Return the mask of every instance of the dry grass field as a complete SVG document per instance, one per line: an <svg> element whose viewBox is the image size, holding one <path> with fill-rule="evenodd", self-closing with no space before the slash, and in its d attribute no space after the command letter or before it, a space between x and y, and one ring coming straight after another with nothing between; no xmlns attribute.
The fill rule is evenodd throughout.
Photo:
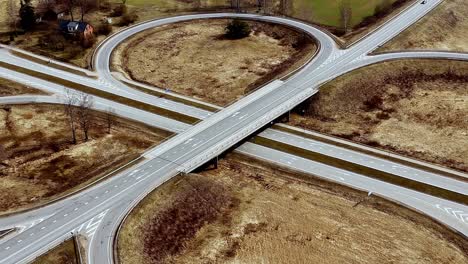
<svg viewBox="0 0 468 264"><path fill-rule="evenodd" d="M464 171L468 171L468 131L468 63L453 61L423 60L406 60L381 63L356 70L337 79L323 86L318 94L311 99L306 116L294 115L290 122L293 125L337 136L392 151Z"/></svg>
<svg viewBox="0 0 468 264"><path fill-rule="evenodd" d="M101 177L122 165L135 158L147 148L156 144L169 134L149 128L143 125L115 117L110 134L107 134L106 122L102 113L93 112L93 124L90 131L90 139L86 142L82 140L82 132L78 129L78 144L71 144L71 132L62 106L56 105L15 105L0 107L0 144L2 156L0 160L0 214L8 213L40 204L49 201Z"/></svg>
<svg viewBox="0 0 468 264"><path fill-rule="evenodd" d="M293 30L277 25L255 22L249 22L253 31L249 37L237 40L229 40L224 38L225 25L231 20L219 19L221 20L202 20L186 22L157 28L141 33L120 46L113 57L113 67L127 73L132 79L154 85L163 88L169 88L173 91L220 105L226 105L239 98L263 84L284 74L298 67L314 54L316 48L312 40Z"/></svg>
<svg viewBox="0 0 468 264"><path fill-rule="evenodd" d="M340 43L351 43L391 17L404 7L415 0L351 0L352 14L351 23L352 27L345 36L339 22L339 0L317 0L312 2L305 0L293 0L286 14L294 18L298 18L321 26L341 38ZM39 24L34 31L16 36L14 41L10 41L10 32L14 29L10 25L12 20L8 13L17 14L19 7L19 1L9 0L2 0L0 4L0 42L13 45L26 50L85 68L90 68L92 54L98 43L105 39L105 34L101 32L96 37L96 43L86 48L81 47L79 43L65 40L57 33L57 21ZM126 2L128 13L131 14L133 23L165 17L200 12L232 12L229 1L219 0L203 0L197 1L175 0L130 0ZM114 32L124 28L126 23L122 24L123 16L113 16L113 12L122 2L117 0L97 1L100 7L85 14L84 20L92 24L98 32L104 18L112 17L112 28ZM242 0L243 12L258 12L257 0ZM268 14L279 15L280 0L272 0L268 5ZM41 9L38 5L41 1L33 0L32 4L36 7L36 11ZM74 8L75 17L79 16L79 8Z"/></svg>
<svg viewBox="0 0 468 264"><path fill-rule="evenodd" d="M45 92L32 88L26 86L6 79L0 78L0 96L9 96L25 94L48 94Z"/></svg>
<svg viewBox="0 0 468 264"><path fill-rule="evenodd" d="M468 30L468 2L465 0L445 0L438 7L425 17L409 28L387 44L382 47L379 51L405 50L412 49L428 49L457 51L464 52L468 52L468 36L466 33Z"/></svg>
<svg viewBox="0 0 468 264"><path fill-rule="evenodd" d="M165 184L143 200L128 217L117 240L121 264L136 263L146 264L153 263L454 263L466 263L468 248L466 241L425 217L389 202L342 186L322 181L310 176L295 173L235 154L231 154L220 162L218 169L176 178Z"/></svg>
<svg viewBox="0 0 468 264"><path fill-rule="evenodd" d="M75 246L73 240L69 239L64 242L58 246L54 248L45 254L35 259L31 264L78 264L77 260Z"/></svg>

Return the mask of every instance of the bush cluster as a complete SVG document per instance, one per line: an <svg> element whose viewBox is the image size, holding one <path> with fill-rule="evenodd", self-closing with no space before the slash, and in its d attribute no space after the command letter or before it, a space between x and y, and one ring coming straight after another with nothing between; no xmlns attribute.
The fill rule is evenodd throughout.
<svg viewBox="0 0 468 264"><path fill-rule="evenodd" d="M110 23L106 22L101 22L96 28L96 33L100 35L109 35L112 31L112 25Z"/></svg>
<svg viewBox="0 0 468 264"><path fill-rule="evenodd" d="M114 7L114 8L110 14L111 17L117 17L122 16L126 14L127 14L127 6L123 4L121 4Z"/></svg>
<svg viewBox="0 0 468 264"><path fill-rule="evenodd" d="M225 32L227 38L230 39L239 39L244 38L250 35L251 31L251 29L248 23L244 21L237 19L233 19L226 27Z"/></svg>
<svg viewBox="0 0 468 264"><path fill-rule="evenodd" d="M181 252L188 241L205 225L213 222L219 219L224 222L222 218L226 218L232 208L236 206L237 201L225 187L215 182L200 178L189 179L186 186L180 186L183 190L178 191L178 196L167 209L158 214L153 218L145 236L144 244L145 252L150 258L150 263L161 263L166 256L173 255Z"/></svg>
<svg viewBox="0 0 468 264"><path fill-rule="evenodd" d="M138 16L133 12L129 13L126 13L126 14L122 16L120 21L119 26L127 26L135 22L138 18Z"/></svg>

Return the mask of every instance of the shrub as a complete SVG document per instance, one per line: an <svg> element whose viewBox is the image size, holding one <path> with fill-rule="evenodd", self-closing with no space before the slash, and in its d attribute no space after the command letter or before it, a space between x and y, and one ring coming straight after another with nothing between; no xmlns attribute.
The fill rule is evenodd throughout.
<svg viewBox="0 0 468 264"><path fill-rule="evenodd" d="M119 26L127 26L135 22L138 18L138 17L135 12L134 14L133 12L131 13L125 14L124 17L123 15L119 24Z"/></svg>
<svg viewBox="0 0 468 264"><path fill-rule="evenodd" d="M366 110L373 111L371 110L379 109L381 108L383 104L383 100L381 96L377 95L374 95L369 99L364 102L365 107L366 105Z"/></svg>
<svg viewBox="0 0 468 264"><path fill-rule="evenodd" d="M21 26L25 31L32 30L35 25L36 18L34 8L32 5L30 0L25 0L27 1L21 2L21 6L19 10L20 24Z"/></svg>
<svg viewBox="0 0 468 264"><path fill-rule="evenodd" d="M38 43L40 47L46 49L54 51L63 51L65 48L66 44L66 40L62 35L57 32L59 31L52 31L38 39Z"/></svg>
<svg viewBox="0 0 468 264"><path fill-rule="evenodd" d="M237 19L233 19L226 27L225 32L226 30L226 37L230 39L239 39L244 38L250 35L251 31L249 24L247 22Z"/></svg>
<svg viewBox="0 0 468 264"><path fill-rule="evenodd" d="M95 43L96 41L96 37L95 39L94 33L91 37L83 39L81 43L81 46L84 48L88 48L92 47Z"/></svg>
<svg viewBox="0 0 468 264"><path fill-rule="evenodd" d="M104 0L99 3L99 7L98 7L100 11L105 12L109 12L111 9L111 5L109 1L108 0Z"/></svg>
<svg viewBox="0 0 468 264"><path fill-rule="evenodd" d="M126 14L127 14L127 6L123 4L120 4L114 8L110 14L111 17L117 17L122 16Z"/></svg>
<svg viewBox="0 0 468 264"><path fill-rule="evenodd" d="M174 255L182 251L189 240L193 238L202 227L219 220L222 223L229 224L231 211L238 205L238 201L227 188L215 182L204 179L198 176L190 176L198 178L192 178L178 186L178 190L176 198L172 201L170 206L153 217L146 231L144 242L144 251L149 257L150 263L165 263L164 260L167 256Z"/></svg>
<svg viewBox="0 0 468 264"><path fill-rule="evenodd" d="M107 35L111 33L112 31L112 25L110 23L106 22L102 22L97 26L96 30L97 34L102 35Z"/></svg>

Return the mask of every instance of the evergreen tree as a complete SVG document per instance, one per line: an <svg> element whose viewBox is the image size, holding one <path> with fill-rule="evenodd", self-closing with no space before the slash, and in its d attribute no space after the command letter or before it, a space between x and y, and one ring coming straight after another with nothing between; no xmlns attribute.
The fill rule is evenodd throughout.
<svg viewBox="0 0 468 264"><path fill-rule="evenodd" d="M247 22L239 20L240 19L233 19L226 27L226 34L227 38L232 39L240 39L246 37L250 35L251 31L249 24Z"/></svg>
<svg viewBox="0 0 468 264"><path fill-rule="evenodd" d="M34 27L36 18L35 15L34 8L31 3L31 0L22 0L21 2L21 6L19 11L20 21L21 27L26 31L30 30Z"/></svg>

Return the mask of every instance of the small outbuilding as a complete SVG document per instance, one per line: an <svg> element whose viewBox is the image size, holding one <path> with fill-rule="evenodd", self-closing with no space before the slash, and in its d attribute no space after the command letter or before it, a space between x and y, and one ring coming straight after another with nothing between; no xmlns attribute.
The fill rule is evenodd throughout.
<svg viewBox="0 0 468 264"><path fill-rule="evenodd" d="M60 20L62 21L59 21L59 28L62 33L66 36L81 40L85 42L88 41L92 40L94 36L94 29L91 24L81 21Z"/></svg>

